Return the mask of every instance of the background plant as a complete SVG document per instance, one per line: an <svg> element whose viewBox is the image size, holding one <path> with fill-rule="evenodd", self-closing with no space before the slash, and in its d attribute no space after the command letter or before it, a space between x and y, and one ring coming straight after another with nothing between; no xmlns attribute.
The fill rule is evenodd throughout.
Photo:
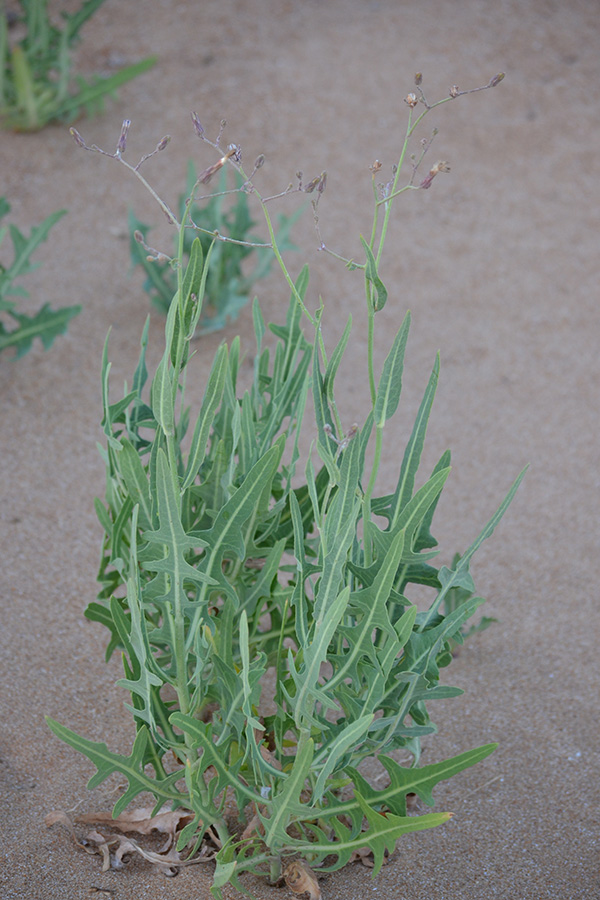
<svg viewBox="0 0 600 900"><path fill-rule="evenodd" d="M76 13L61 12L65 25L61 28L53 24L47 10L47 0L18 0L22 13L9 15L3 2L0 8L0 127L16 131L37 131L51 121L73 121L82 111L92 114L101 110L105 96L114 93L118 87L150 68L155 63L155 58L148 58L126 67L107 77L95 76L89 81L80 76L72 77L71 49L78 42L80 29L105 0L85 0ZM22 38L11 41L11 29L24 34Z"/></svg>
<svg viewBox="0 0 600 900"><path fill-rule="evenodd" d="M144 328L138 365L123 398L110 402L108 348L102 366L107 485L105 500L95 505L104 530L99 597L85 613L109 629L108 654L120 649L137 733L130 756L117 754L49 719L52 731L95 763L94 787L116 771L129 782L113 811L117 817L138 794L151 792L157 805L190 810L190 818L177 836L177 850L193 856L202 844L215 850L214 896L246 870L297 883L298 859L327 871L342 867L367 846L372 854L375 875L403 833L441 825L450 813L407 816L408 793L432 807L434 785L490 755L494 743L430 765L419 766L421 738L435 731L428 702L455 697L463 691L440 683L440 669L452 662L451 641L462 642L462 627L484 601L472 595L471 559L506 511L523 473L478 536L452 567L436 566L432 519L449 471L450 453L444 451L430 475L419 476L420 462L439 373L437 357L404 452L395 490L384 497L375 494L385 427L399 405L410 316L406 315L378 374L374 357L374 322L389 296L378 272L393 201L407 189L428 188L446 163L436 163L417 186L414 178L432 140L425 141L405 186L397 186L411 136L430 109L417 78L417 94L408 94L408 121L399 158L388 184L377 184L380 163L372 165L375 215L369 240L361 238L365 261L345 261L364 275L367 343L366 373L372 404L361 424L342 424L335 400L335 378L351 332L350 316L330 357L323 343L324 307L308 310L308 267L293 279L285 266L275 238L268 197L261 196L256 179L260 156L249 175L242 168L240 147L208 141L196 115L192 117L197 135L220 152L220 158L200 175L189 199L228 161L239 172L264 213L270 244L292 294L285 323L270 326L273 348L257 301L252 308L256 346L252 384L245 392L238 387L240 340L218 347L199 412L193 416L185 404L185 376L213 252L194 239L184 268L183 248L188 219L178 220L160 197L159 204L179 232L177 288L166 319L164 354L149 384L145 358L148 330ZM285 190L312 194L315 219L327 176L323 174ZM390 777L387 786L375 787L358 767L377 757ZM304 426L315 436L301 485L299 436ZM409 598L412 584L430 589L431 604L420 612ZM124 162L127 121L113 155L146 183L138 167ZM470 593L449 611L445 604L457 588ZM390 754L399 749L412 755L412 765L402 765ZM309 390L315 417L309 425L304 420ZM81 147L105 153L72 130ZM366 464L366 448L373 441L373 465ZM228 795L235 797L236 815L226 805ZM300 328L303 318L310 324L311 338Z"/></svg>
<svg viewBox="0 0 600 900"><path fill-rule="evenodd" d="M227 190L227 167L220 172L218 193L211 195L207 202L197 199L188 210L188 217L196 226L185 230L183 244L183 265L187 265L193 241L198 237L205 259L212 248L205 286L204 306L205 312L200 317L198 325L199 334L223 329L229 320L235 320L241 308L248 303L254 285L269 272L274 258L271 249L251 234L255 224L250 214L247 194L243 188L243 180L239 172L232 171L235 187ZM147 245L150 226L140 222L130 210L129 223L131 237L130 250L132 262L142 266L146 275L144 286L155 306L166 316L177 288L176 268L182 263L178 258L178 237L175 238L175 256L171 258ZM289 232L300 211L291 216L280 215L276 240L281 252L295 247L289 240ZM183 220L186 213L186 202L192 194L197 178L194 163L189 161L186 190L178 199L178 219ZM215 232L229 239L214 244Z"/></svg>
<svg viewBox="0 0 600 900"><path fill-rule="evenodd" d="M22 287L13 283L19 278L37 268L37 264L31 262L30 257L39 244L45 241L51 228L67 211L61 210L53 213L37 226L33 226L28 237L13 224L0 226L0 246L8 234L11 238L13 249L13 259L9 266L0 263L0 352L10 347L15 347L17 358L24 355L30 348L34 339L38 336L47 350L57 336L65 332L71 319L81 311L81 306L77 305L52 310L47 302L36 313L32 315L17 310L17 301L8 299L9 295L23 298L28 297L28 292ZM10 211L10 205L5 197L0 197L0 222Z"/></svg>

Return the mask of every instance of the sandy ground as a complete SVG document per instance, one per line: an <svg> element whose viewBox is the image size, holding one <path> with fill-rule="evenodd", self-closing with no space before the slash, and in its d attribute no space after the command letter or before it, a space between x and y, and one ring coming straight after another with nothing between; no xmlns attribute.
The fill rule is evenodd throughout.
<svg viewBox="0 0 600 900"><path fill-rule="evenodd" d="M531 468L504 522L475 560L476 583L500 623L471 641L447 675L467 693L435 710L440 734L426 746L429 762L492 740L501 746L485 763L437 788L437 808L455 811L445 827L408 837L376 881L357 864L323 881L324 900L484 900L488 898L592 898L599 894L598 590L596 580L600 494L598 446L599 331L598 272L600 18L594 0L368 2L364 0L222 0L121 3L109 0L88 26L78 58L81 70L94 72L157 52L157 68L124 88L101 117L78 124L86 140L112 149L124 117L133 119L128 156L149 152L167 131L172 145L144 170L168 201L182 190L186 160L193 156L200 168L214 161L190 130L192 108L214 135L221 117L248 159L265 152L264 184L282 190L301 168L309 178L326 168L330 180L320 208L323 233L329 246L348 256L359 254L358 234L370 228L370 165L377 157L388 169L396 159L415 70L432 100L445 96L450 86L477 87L502 70L508 75L499 88L449 103L428 118L424 135L439 127L434 157L449 160L453 172L438 178L429 192L410 193L397 209L383 272L390 294L377 337L382 358L407 307L414 315L405 376L404 411L388 430L382 492L394 484L397 456L439 347L443 373L432 420L425 469L450 445L455 467L438 512L437 534L446 560L470 543L526 462ZM44 264L27 282L33 307L80 302L85 310L48 354L38 348L15 364L6 353L1 360L0 512L2 557L1 840L0 892L4 898L84 898L93 886L109 888L117 900L207 897L210 877L199 866L170 881L135 863L126 872L101 874L98 860L78 851L61 829L46 830L43 815L55 808L108 809L114 799L107 784L89 796L84 787L94 768L48 733L44 713L122 752L129 748L132 733L122 691L114 687L119 664L103 662L104 630L83 619L83 608L94 595L100 533L91 501L103 492L103 466L94 444L101 436L100 357L109 326L115 391L131 376L148 303L138 274L128 275L127 210L157 224L156 242L171 240L148 196L120 166L78 149L61 126L31 136L2 134L2 191L13 206L13 220L27 228L61 206L70 210L35 257ZM317 250L309 214L294 232L302 252L290 258L292 269L308 258L312 269L310 303L324 297L326 341L333 346L351 310L356 324L340 386L341 413L349 423L365 415L368 388L358 373L365 347L361 279ZM276 275L260 289L266 317L277 318L287 304L287 293ZM201 342L192 394L199 397L219 334ZM244 310L239 330L251 350L251 315ZM153 316L154 360L160 349L160 316ZM284 896L279 890L257 887L263 900Z"/></svg>

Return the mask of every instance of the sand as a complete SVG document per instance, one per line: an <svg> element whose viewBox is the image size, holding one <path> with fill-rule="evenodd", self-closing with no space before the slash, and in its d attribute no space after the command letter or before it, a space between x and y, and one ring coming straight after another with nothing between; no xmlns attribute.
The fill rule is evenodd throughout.
<svg viewBox="0 0 600 900"><path fill-rule="evenodd" d="M193 109L213 136L222 117L248 161L265 152L264 184L281 191L300 168L308 179L327 169L328 187L320 206L320 225L328 246L348 257L360 254L359 233L370 229L370 165L379 158L388 172L398 152L415 70L431 100L445 96L452 84L474 88L504 70L507 78L497 89L462 98L430 114L424 133L440 129L431 157L452 165L427 191L410 193L397 207L382 273L391 295L379 323L377 351L383 357L407 307L413 314L401 414L388 427L380 490L392 488L404 442L438 348L443 368L423 467L426 472L448 445L453 450L453 471L438 510L437 532L444 562L471 542L526 462L530 469L507 516L472 566L478 588L499 623L469 641L445 677L466 693L433 709L440 733L426 744L424 761L433 761L493 740L501 745L484 763L436 789L436 809L455 812L448 826L403 839L393 860L373 882L367 869L355 864L323 881L324 900L450 900L592 898L599 894L598 588L595 580L600 502L598 392L600 382L598 272L600 19L593 0L418 2L220 0L124 3L108 0L86 28L76 61L81 72L103 71L156 52L157 68L123 88L101 116L77 124L87 142L113 149L124 117L133 119L127 154L134 161L170 132L172 145L143 171L171 203L183 188L187 158L204 168L214 159L193 134L189 114ZM116 659L104 664L104 630L82 618L94 594L100 539L92 498L102 494L100 359L108 328L115 395L131 377L148 304L139 272L129 275L127 208L157 226L152 238L170 247L169 229L139 184L114 162L79 150L61 126L31 135L2 134L2 192L13 206L12 220L26 229L60 207L70 210L35 257L42 267L27 279L31 307L82 303L83 312L47 354L39 346L16 363L5 353L0 360L0 518L2 554L1 845L0 892L4 898L83 898L95 887L109 888L117 900L208 897L209 872L198 866L170 880L135 862L124 872L101 873L99 859L80 852L60 828L46 829L43 816L54 808L109 809L114 783L86 792L93 766L52 736L43 722L45 713L116 750L127 751L133 737ZM311 263L310 303L325 299L325 339L332 348L351 311L355 322L348 359L338 381L343 421L363 421L369 392L360 365L365 347L361 279L318 250L309 213L293 233L302 251L289 258L292 268ZM229 340L239 331L251 352L251 312L245 308L236 326L200 342L190 399L200 398L212 355L222 336ZM275 274L259 290L267 319L279 319L287 304L287 289ZM152 314L152 361L161 353L161 317ZM264 900L285 895L248 880Z"/></svg>

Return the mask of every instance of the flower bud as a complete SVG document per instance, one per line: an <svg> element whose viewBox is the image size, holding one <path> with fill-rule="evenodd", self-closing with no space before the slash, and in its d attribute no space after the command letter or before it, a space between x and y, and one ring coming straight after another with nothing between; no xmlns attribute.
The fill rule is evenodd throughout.
<svg viewBox="0 0 600 900"><path fill-rule="evenodd" d="M202 137L204 133L204 129L200 122L198 115L194 112L192 112L191 115L193 125L195 132L198 137Z"/></svg>
<svg viewBox="0 0 600 900"><path fill-rule="evenodd" d="M422 81L422 77L423 77L421 72L416 72L414 78L414 82L417 87L421 85Z"/></svg>
<svg viewBox="0 0 600 900"><path fill-rule="evenodd" d="M69 128L69 132L79 146L86 149L86 145L78 130L73 127Z"/></svg>
<svg viewBox="0 0 600 900"><path fill-rule="evenodd" d="M498 85L504 78L505 77L505 73L499 73L491 79L488 86L490 87L494 87Z"/></svg>
<svg viewBox="0 0 600 900"><path fill-rule="evenodd" d="M254 165L254 169L256 170L260 169L264 165L265 159L265 158L264 154L260 154L256 159Z"/></svg>
<svg viewBox="0 0 600 900"><path fill-rule="evenodd" d="M131 120L126 118L123 122L120 135L117 146L117 153L121 153L125 152L128 132L131 125Z"/></svg>
<svg viewBox="0 0 600 900"><path fill-rule="evenodd" d="M315 189L320 181L321 176L317 176L311 180L308 184L304 186L303 190L307 193L312 193Z"/></svg>
<svg viewBox="0 0 600 900"><path fill-rule="evenodd" d="M171 139L171 135L165 135L157 145L156 150L157 152L161 152L166 148L169 143Z"/></svg>

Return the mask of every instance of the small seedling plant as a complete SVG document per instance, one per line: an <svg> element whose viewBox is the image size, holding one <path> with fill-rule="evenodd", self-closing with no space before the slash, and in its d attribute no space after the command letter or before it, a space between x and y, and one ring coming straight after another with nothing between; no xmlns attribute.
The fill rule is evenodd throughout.
<svg viewBox="0 0 600 900"><path fill-rule="evenodd" d="M20 231L14 223L0 226L0 248L8 233L12 243L12 262L0 263L0 352L10 347L16 348L16 358L23 356L30 348L35 338L40 338L45 349L49 348L57 336L65 332L71 319L81 311L81 306L76 305L53 310L47 302L34 314L28 314L19 307L17 300L9 299L10 295L19 298L28 298L28 292L14 281L37 268L37 264L31 262L31 256L40 243L46 240L51 229L67 211L60 210L53 213L38 225L32 227L29 236ZM10 211L10 205L5 197L0 197L0 222Z"/></svg>
<svg viewBox="0 0 600 900"><path fill-rule="evenodd" d="M210 253L203 302L203 309L197 328L197 335L223 329L229 321L236 321L240 311L249 301L254 285L269 273L274 259L271 249L251 234L256 223L251 217L247 191L243 189L243 179L239 172L224 167L219 174L219 189L205 202L186 207L187 201L192 196L197 179L194 163L189 161L186 191L179 197L178 206L180 221L187 215L188 222L194 222L194 228L185 228L183 247L183 264L188 265L193 241L199 238L204 258ZM152 304L166 315L177 290L177 270L182 264L179 253L178 236L175 237L175 256L170 258L147 244L150 226L140 222L131 211L129 215L131 261L142 267L146 276L143 288L149 293ZM289 239L289 231L302 209L292 216L280 215L276 238L280 252L295 248ZM235 187L227 189L227 173L232 176ZM229 238L215 242L215 234Z"/></svg>
<svg viewBox="0 0 600 900"><path fill-rule="evenodd" d="M15 131L38 131L51 121L73 121L84 110L88 115L101 111L105 96L115 93L118 87L150 68L155 63L155 58L148 58L123 68L108 77L95 76L89 82L80 76L72 76L71 50L80 38L80 30L105 0L85 0L75 13L61 12L64 22L62 29L53 23L47 9L47 0L19 0L20 13L9 14L2 5L0 12L0 127Z"/></svg>
<svg viewBox="0 0 600 900"><path fill-rule="evenodd" d="M194 203L218 169L231 164L264 214L271 247L291 296L285 322L266 326L257 300L252 308L256 347L251 387L239 388L241 340L217 348L200 408L193 413L185 404L186 375L215 243L205 252L197 236L183 265L186 231L195 226L158 201L179 235L177 285L166 320L164 354L150 379L145 360L149 326L143 330L139 362L123 398L110 400L108 345L102 363L106 476L106 498L95 505L104 533L98 600L90 604L85 615L109 629L108 655L119 650L136 733L130 755L118 754L50 719L50 729L98 767L88 786L95 787L115 772L128 781L112 812L117 823L132 800L147 792L155 799L154 815L165 809L184 812L168 861L180 866L211 852L216 864L211 892L218 899L227 883L245 891L239 876L248 871L276 882L283 876L293 890L321 896L315 872L334 871L367 852L376 875L403 834L442 825L451 813L406 814L408 794L432 807L434 786L489 756L495 743L420 766L420 741L437 730L428 712L431 701L454 698L463 691L440 682L440 670L452 661L451 642L462 643L462 627L484 601L472 595L471 559L502 518L522 478L522 472L490 520L452 567L436 566L432 518L450 470L450 453L444 452L430 474L418 473L439 372L437 357L400 464L395 491L382 496L375 493L386 427L399 405L410 319L408 312L381 366L375 357L373 328L389 296L379 272L391 210L401 193L428 188L447 164L435 163L421 180L416 176L432 140L427 138L408 166L408 181L400 183L412 135L430 110L465 93L455 88L439 103L428 104L417 77L416 92L407 96L408 120L399 157L388 184L378 184L379 162L371 166L375 215L370 236L361 238L364 259L346 262L365 279L366 378L372 401L359 424L343 423L336 404L335 379L352 330L350 316L330 356L323 343L324 306L311 311L308 267L293 279L283 262L272 224L271 207L276 198L260 194L261 156L246 173L238 145L209 141L196 114L191 115L197 136L220 155L198 178L188 201ZM315 215L327 181L325 173L285 189L311 195ZM431 604L419 612L408 596L413 584L430 590ZM387 784L369 782L364 764L376 759L385 767ZM113 157L144 180L138 168L125 163L126 121ZM301 461L300 433L313 435L312 453ZM445 600L458 588L468 593L448 608ZM71 130L81 147L100 152Z"/></svg>

